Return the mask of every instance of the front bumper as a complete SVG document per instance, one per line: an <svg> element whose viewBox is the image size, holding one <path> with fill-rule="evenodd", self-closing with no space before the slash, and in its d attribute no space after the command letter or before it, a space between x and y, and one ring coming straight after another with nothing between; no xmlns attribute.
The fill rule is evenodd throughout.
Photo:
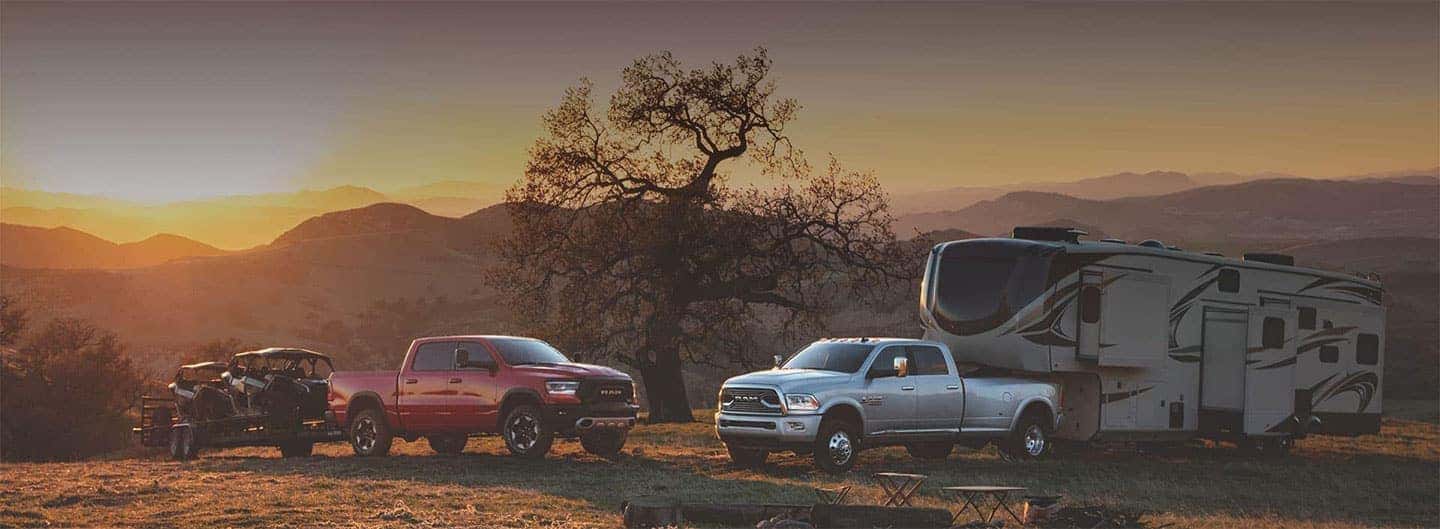
<svg viewBox="0 0 1440 529"><path fill-rule="evenodd" d="M821 419L821 415L792 415L784 416L740 414L717 412L715 416L716 431L721 440L728 445L733 445L758 448L783 449L809 448L814 442Z"/></svg>
<svg viewBox="0 0 1440 529"><path fill-rule="evenodd" d="M545 409L545 420L547 428L563 437L578 436L577 423L583 419L591 419L593 423L600 423L608 427L628 430L633 426L637 417L639 406L624 402L605 402L589 404L549 405Z"/></svg>

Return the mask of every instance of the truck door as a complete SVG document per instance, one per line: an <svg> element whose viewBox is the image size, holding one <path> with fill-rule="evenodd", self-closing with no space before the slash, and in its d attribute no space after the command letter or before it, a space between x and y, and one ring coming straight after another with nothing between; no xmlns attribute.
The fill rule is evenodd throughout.
<svg viewBox="0 0 1440 529"><path fill-rule="evenodd" d="M459 393L456 397L456 416L457 428L469 432L485 432L496 431L498 408L497 362L490 347L480 342L465 341L459 343L456 352L456 357L469 363L461 365L457 359L455 378L459 379Z"/></svg>
<svg viewBox="0 0 1440 529"><path fill-rule="evenodd" d="M893 372L894 359L898 357L909 360L906 346L892 345L881 349L877 352L867 372L865 384L861 396L865 419L864 431L866 435L881 434L915 429L916 397L916 387L913 378L909 376L901 377Z"/></svg>
<svg viewBox="0 0 1440 529"><path fill-rule="evenodd" d="M1251 310L1250 333L1251 348L1246 360L1245 378L1244 429L1245 434L1262 434L1289 418L1294 413L1294 369L1296 361L1295 336L1297 323L1294 309L1287 303L1279 306L1272 305Z"/></svg>
<svg viewBox="0 0 1440 529"><path fill-rule="evenodd" d="M1081 284L1077 297L1077 311L1076 354L1077 358L1089 360L1098 360L1100 353L1102 298L1103 273L1097 270L1082 270L1080 278Z"/></svg>
<svg viewBox="0 0 1440 529"><path fill-rule="evenodd" d="M958 430L963 419L964 403L964 394L961 390L961 380L949 359L938 347L925 345L907 346L911 361L911 381L915 387L917 403L916 420L916 428L924 430Z"/></svg>
<svg viewBox="0 0 1440 529"><path fill-rule="evenodd" d="M397 403L402 425L408 430L421 431L435 431L451 421L450 417L453 413L453 396L459 386L450 382L455 376L453 363L457 342L442 342L429 342L419 345L409 365L405 367L400 376Z"/></svg>

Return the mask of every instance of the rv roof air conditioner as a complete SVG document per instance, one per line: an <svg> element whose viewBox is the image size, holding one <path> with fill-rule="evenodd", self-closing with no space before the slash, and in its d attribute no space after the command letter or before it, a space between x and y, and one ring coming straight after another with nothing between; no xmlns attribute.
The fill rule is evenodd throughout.
<svg viewBox="0 0 1440 529"><path fill-rule="evenodd" d="M1294 257L1290 255L1274 253L1262 253L1256 252L1254 253L1244 253L1243 257L1245 261L1253 261L1279 265L1286 266L1295 266Z"/></svg>
<svg viewBox="0 0 1440 529"><path fill-rule="evenodd" d="M1152 239L1148 239L1138 243L1138 246L1142 247L1158 249L1166 249L1166 245L1162 242L1158 240Z"/></svg>
<svg viewBox="0 0 1440 529"><path fill-rule="evenodd" d="M1026 227L1022 226L1013 228L1013 238L1040 241L1048 241L1078 243L1080 236L1088 234L1084 231L1070 227Z"/></svg>

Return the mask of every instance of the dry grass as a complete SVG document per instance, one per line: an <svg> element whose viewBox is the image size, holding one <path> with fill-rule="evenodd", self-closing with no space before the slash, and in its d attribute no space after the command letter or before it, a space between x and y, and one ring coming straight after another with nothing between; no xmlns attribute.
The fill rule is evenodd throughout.
<svg viewBox="0 0 1440 529"><path fill-rule="evenodd" d="M1286 461L1248 460L1225 448L1186 447L1146 456L1120 449L1072 451L1055 460L1032 464L1001 463L993 451L959 451L942 465L911 460L900 448L866 452L856 471L840 479L813 471L807 459L776 455L763 471L733 469L708 424L641 426L627 445L628 457L612 463L584 454L574 442L561 442L545 461L523 461L507 456L496 438L472 439L465 456L434 456L424 442L397 444L393 457L369 461L353 458L344 444L319 445L316 458L282 461L275 449L243 449L207 452L200 461L176 464L156 455L76 463L0 465L0 526L206 527L432 527L571 528L619 526L619 502L631 496L654 495L723 502L812 502L814 486L853 485L852 502L875 502L882 492L867 474L880 470L915 471L931 476L917 502L924 506L952 507L937 490L948 484L1014 484L1065 495L1067 503L1100 504L1152 512L1151 521L1183 527L1299 527L1440 526L1440 434L1432 404L1396 413L1409 419L1388 419L1382 435L1362 438L1310 438Z"/></svg>

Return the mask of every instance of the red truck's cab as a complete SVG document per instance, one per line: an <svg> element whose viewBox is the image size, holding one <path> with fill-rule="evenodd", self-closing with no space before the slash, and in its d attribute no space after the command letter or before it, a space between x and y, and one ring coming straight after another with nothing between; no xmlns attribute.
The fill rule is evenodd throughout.
<svg viewBox="0 0 1440 529"><path fill-rule="evenodd" d="M502 434L510 451L523 456L543 456L554 437L580 437L587 450L606 456L619 452L637 413L632 379L624 373L608 367L574 363L544 341L523 337L474 335L419 338L412 343L398 372L336 372L331 376L329 406L346 430L357 455L384 455L395 436L411 441L425 436L438 453L459 453L471 434Z"/></svg>

